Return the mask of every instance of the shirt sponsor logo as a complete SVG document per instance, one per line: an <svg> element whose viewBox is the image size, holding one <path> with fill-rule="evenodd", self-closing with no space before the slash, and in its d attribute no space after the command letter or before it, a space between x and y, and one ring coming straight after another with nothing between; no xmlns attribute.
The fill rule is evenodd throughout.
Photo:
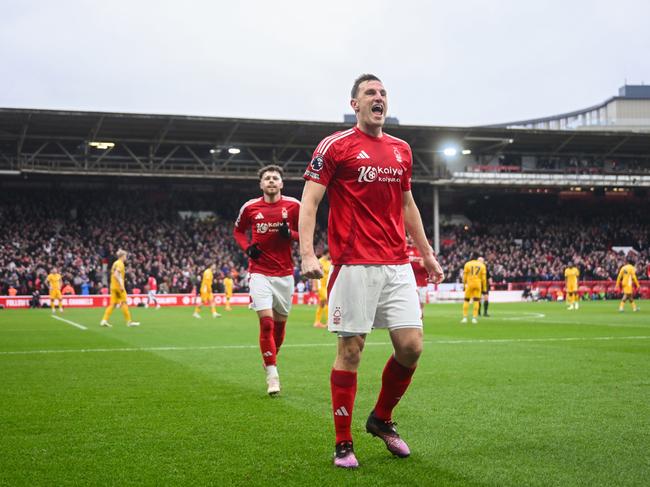
<svg viewBox="0 0 650 487"><path fill-rule="evenodd" d="M402 168L366 166L360 166L358 169L359 173L358 182L373 182L376 180L380 182L400 182L403 172Z"/></svg>
<svg viewBox="0 0 650 487"><path fill-rule="evenodd" d="M261 223L256 223L256 231L261 234L266 233L269 231L278 231L278 227L283 223L281 222L273 222L265 223L267 222L263 222Z"/></svg>
<svg viewBox="0 0 650 487"><path fill-rule="evenodd" d="M323 168L324 164L324 160L322 155L318 154L312 159L312 160L310 165L312 170L316 172L318 172Z"/></svg>

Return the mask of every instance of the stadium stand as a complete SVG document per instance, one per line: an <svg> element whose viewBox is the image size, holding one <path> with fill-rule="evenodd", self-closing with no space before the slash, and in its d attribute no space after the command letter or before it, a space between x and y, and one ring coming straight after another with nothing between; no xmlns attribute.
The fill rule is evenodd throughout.
<svg viewBox="0 0 650 487"><path fill-rule="evenodd" d="M162 291L190 292L193 275L206 259L216 259L221 273L235 271L235 290L246 290L246 260L230 235L238 209L248 199L258 196L256 171L267 163L281 164L285 171L285 194L300 197L303 171L321 137L348 125L336 123L0 108L0 216L3 227L0 236L0 294L6 294L10 287L25 295L42 286L43 273L53 264L61 268L64 279L79 293L102 291L107 266L118 246L131 251L127 288L143 291L148 273L156 273ZM611 247L632 247L638 255L638 275L647 276L648 252L648 217L643 211L650 199L650 132L642 130L544 130L501 127L429 127L389 125L386 131L409 142L413 151L412 190L450 283L458 281L462 262L473 249L486 256L495 281L506 284L560 279L563 266L571 258L579 265L583 279L612 280L624 256ZM449 214L463 215L462 223L442 228L440 224ZM323 245L326 203L321 208L319 238ZM182 217L180 211L190 212L191 219ZM544 199L530 200L531 193Z"/></svg>
<svg viewBox="0 0 650 487"><path fill-rule="evenodd" d="M0 197L0 216L3 222L3 231L0 237L0 294L6 294L11 286L22 295L32 294L34 290L44 291L44 277L51 266L60 267L64 282L70 283L77 293L100 293L106 282L107 270L117 249L123 247L131 252L127 275L127 289L143 291L150 273L158 278L162 292L190 292L193 287L192 278L206 260L216 260L220 274L233 273L236 290L247 290L246 259L232 237L232 226L243 198L232 188L216 196L213 192L142 190L69 191L58 188L36 192L25 190L3 191ZM642 208L623 202L605 208L559 201L557 197L513 194L475 200L467 199L463 209L470 224L443 227L443 243L440 254L449 282L460 282L463 264L473 249L486 257L496 284L542 281L562 281L565 264L573 260L581 270L581 280L612 281L625 258L624 253L613 250L611 246L632 247L638 256L638 274L643 277L650 262L650 216ZM318 247L325 243L324 221L316 239Z"/></svg>
<svg viewBox="0 0 650 487"><path fill-rule="evenodd" d="M602 193L590 192L585 199L580 195L577 199L560 193L544 194L515 192L508 194L501 193L474 193L460 201L451 202L454 208L462 210L470 224L447 226L442 230L441 260L451 282L458 281L467 255L473 250L487 258L494 283L549 281L563 281L566 264L573 261L581 271L581 280L608 281L615 280L619 269L625 259L625 251L631 249L637 260L637 273L644 278L650 263L650 218L641 199L630 197L619 200Z"/></svg>
<svg viewBox="0 0 650 487"><path fill-rule="evenodd" d="M70 283L78 294L99 294L107 281L107 271L118 248L126 248L130 253L127 275L127 290L143 292L149 274L157 277L161 292L191 292L194 285L192 279L206 260L215 260L222 278L227 271L233 274L236 290L247 290L246 260L232 237L232 228L238 207L231 197L215 200L214 195L186 192L167 194L156 192L65 192L48 190L35 193L30 191L3 191L0 197L0 218L4 224L0 240L0 294L6 294L12 285L22 295L30 294L35 290L45 291L44 278L52 266L60 268L64 282ZM198 218L197 207L204 211L203 218ZM181 216L181 209L187 216Z"/></svg>

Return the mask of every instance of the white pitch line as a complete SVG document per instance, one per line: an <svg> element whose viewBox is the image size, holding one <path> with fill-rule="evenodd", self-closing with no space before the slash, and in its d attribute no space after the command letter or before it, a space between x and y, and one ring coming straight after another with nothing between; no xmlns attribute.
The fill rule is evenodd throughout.
<svg viewBox="0 0 650 487"><path fill-rule="evenodd" d="M622 323L618 324L614 323L608 323L588 322L572 320L561 320L546 319L538 321L534 321L534 324L565 324L569 325L592 326L608 327L617 328L641 328L646 329L650 328L650 326L646 325L639 324L633 323ZM529 319L533 320L536 318L531 318Z"/></svg>
<svg viewBox="0 0 650 487"><path fill-rule="evenodd" d="M118 352L144 352L189 351L230 350L253 349L259 349L259 345L224 345L189 347L168 346L162 347L134 347L112 348L42 350L8 351L0 351L0 355L25 355L71 353L95 353ZM603 336L601 337L552 337L546 338L480 339L458 340L425 340L425 344L441 345L450 344L478 344L493 343L497 344L510 343L549 342L592 341L635 340L641 340L650 339L650 336ZM313 343L311 344L284 344L283 348L333 347L334 343ZM369 342L365 346L389 346L391 342Z"/></svg>
<svg viewBox="0 0 650 487"><path fill-rule="evenodd" d="M53 315L51 315L52 318L57 320L65 322L82 330L87 330L87 327L69 320Z"/></svg>
<svg viewBox="0 0 650 487"><path fill-rule="evenodd" d="M519 320L517 321L532 319L538 319L545 318L546 315L543 313L528 312L524 312L522 313L517 313L517 316L500 318L502 320Z"/></svg>

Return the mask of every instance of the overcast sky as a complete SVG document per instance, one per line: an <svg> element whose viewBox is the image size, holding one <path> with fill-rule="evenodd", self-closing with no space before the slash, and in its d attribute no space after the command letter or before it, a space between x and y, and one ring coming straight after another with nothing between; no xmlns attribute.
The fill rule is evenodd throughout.
<svg viewBox="0 0 650 487"><path fill-rule="evenodd" d="M0 107L42 108L327 121L340 121L349 108L349 90L356 75L372 71L382 79L389 95L389 112L405 124L438 125L476 125L539 117L588 107L616 94L626 78L629 84L650 83L650 0L550 0L534 2L525 0L383 1L330 0L326 1L206 1L190 0L164 1L0 0Z"/></svg>

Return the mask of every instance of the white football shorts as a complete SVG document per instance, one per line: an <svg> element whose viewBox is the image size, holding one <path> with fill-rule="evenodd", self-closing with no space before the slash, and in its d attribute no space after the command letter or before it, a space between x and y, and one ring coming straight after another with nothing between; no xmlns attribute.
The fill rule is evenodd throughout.
<svg viewBox="0 0 650 487"><path fill-rule="evenodd" d="M287 316L291 310L294 285L294 279L292 275L286 276L267 276L256 273L250 274L249 288L249 292L252 302L252 309L256 311L271 309L280 314Z"/></svg>
<svg viewBox="0 0 650 487"><path fill-rule="evenodd" d="M328 280L328 327L329 331L345 335L369 334L373 328L386 328L390 330L402 328L422 328L421 314L415 278L410 263L400 265L342 265L333 267Z"/></svg>

